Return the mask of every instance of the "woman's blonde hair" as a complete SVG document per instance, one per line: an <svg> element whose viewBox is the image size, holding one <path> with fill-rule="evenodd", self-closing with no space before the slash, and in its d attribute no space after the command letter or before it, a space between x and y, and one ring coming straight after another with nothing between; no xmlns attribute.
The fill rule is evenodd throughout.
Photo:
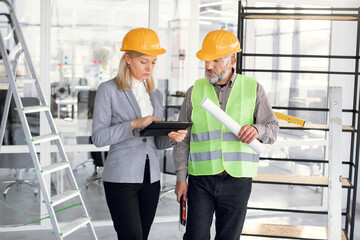
<svg viewBox="0 0 360 240"><path fill-rule="evenodd" d="M115 82L118 88L122 90L130 90L132 87L132 79L131 72L130 68L125 60L125 54L127 54L132 58L136 58L145 55L145 54L136 51L132 51L128 50L124 54L121 58L119 65L118 73L116 77L115 78ZM149 77L145 80L146 82L146 89L148 93L149 93L155 90L155 82L152 73L151 73Z"/></svg>

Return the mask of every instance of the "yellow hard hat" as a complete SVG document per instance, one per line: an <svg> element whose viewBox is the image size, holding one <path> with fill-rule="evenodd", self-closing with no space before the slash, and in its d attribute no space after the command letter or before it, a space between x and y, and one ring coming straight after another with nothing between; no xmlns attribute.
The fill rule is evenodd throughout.
<svg viewBox="0 0 360 240"><path fill-rule="evenodd" d="M167 51L161 47L159 39L157 35L153 30L146 28L137 28L129 31L125 36L122 43L122 48L119 50L124 51L131 50L146 54L147 55L159 55L163 54Z"/></svg>
<svg viewBox="0 0 360 240"><path fill-rule="evenodd" d="M197 58L201 60L208 61L214 60L225 56L234 53L241 52L240 43L236 36L231 32L224 30L216 30L208 33L205 37L203 41L202 47L196 54Z"/></svg>

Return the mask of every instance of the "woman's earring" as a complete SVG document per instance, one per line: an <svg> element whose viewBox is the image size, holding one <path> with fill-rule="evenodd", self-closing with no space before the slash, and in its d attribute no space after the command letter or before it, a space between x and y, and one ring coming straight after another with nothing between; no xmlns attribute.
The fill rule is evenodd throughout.
<svg viewBox="0 0 360 240"><path fill-rule="evenodd" d="M128 64L127 67L130 68L130 64Z"/></svg>

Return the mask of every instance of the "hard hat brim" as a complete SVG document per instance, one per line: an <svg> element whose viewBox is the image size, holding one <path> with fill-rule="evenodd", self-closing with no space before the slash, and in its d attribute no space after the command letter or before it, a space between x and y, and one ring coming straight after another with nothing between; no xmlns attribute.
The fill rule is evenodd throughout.
<svg viewBox="0 0 360 240"><path fill-rule="evenodd" d="M229 52L224 54L218 55L209 54L205 54L200 50L196 53L196 57L200 60L207 61L212 61L228 55L231 54L240 52L242 51L241 49L237 51L236 52L232 51Z"/></svg>
<svg viewBox="0 0 360 240"><path fill-rule="evenodd" d="M135 51L148 55L161 55L165 53L167 51L163 48L155 50L144 50L134 49L130 49L126 48L128 49L121 48L120 51Z"/></svg>

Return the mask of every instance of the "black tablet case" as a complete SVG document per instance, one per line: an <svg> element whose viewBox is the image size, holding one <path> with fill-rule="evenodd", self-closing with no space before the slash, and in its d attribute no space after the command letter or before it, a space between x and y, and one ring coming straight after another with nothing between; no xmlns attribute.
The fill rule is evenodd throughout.
<svg viewBox="0 0 360 240"><path fill-rule="evenodd" d="M140 131L140 136L163 136L167 135L172 131L184 130L192 125L192 123L191 122L187 122L167 121L154 121L149 125L141 130Z"/></svg>

